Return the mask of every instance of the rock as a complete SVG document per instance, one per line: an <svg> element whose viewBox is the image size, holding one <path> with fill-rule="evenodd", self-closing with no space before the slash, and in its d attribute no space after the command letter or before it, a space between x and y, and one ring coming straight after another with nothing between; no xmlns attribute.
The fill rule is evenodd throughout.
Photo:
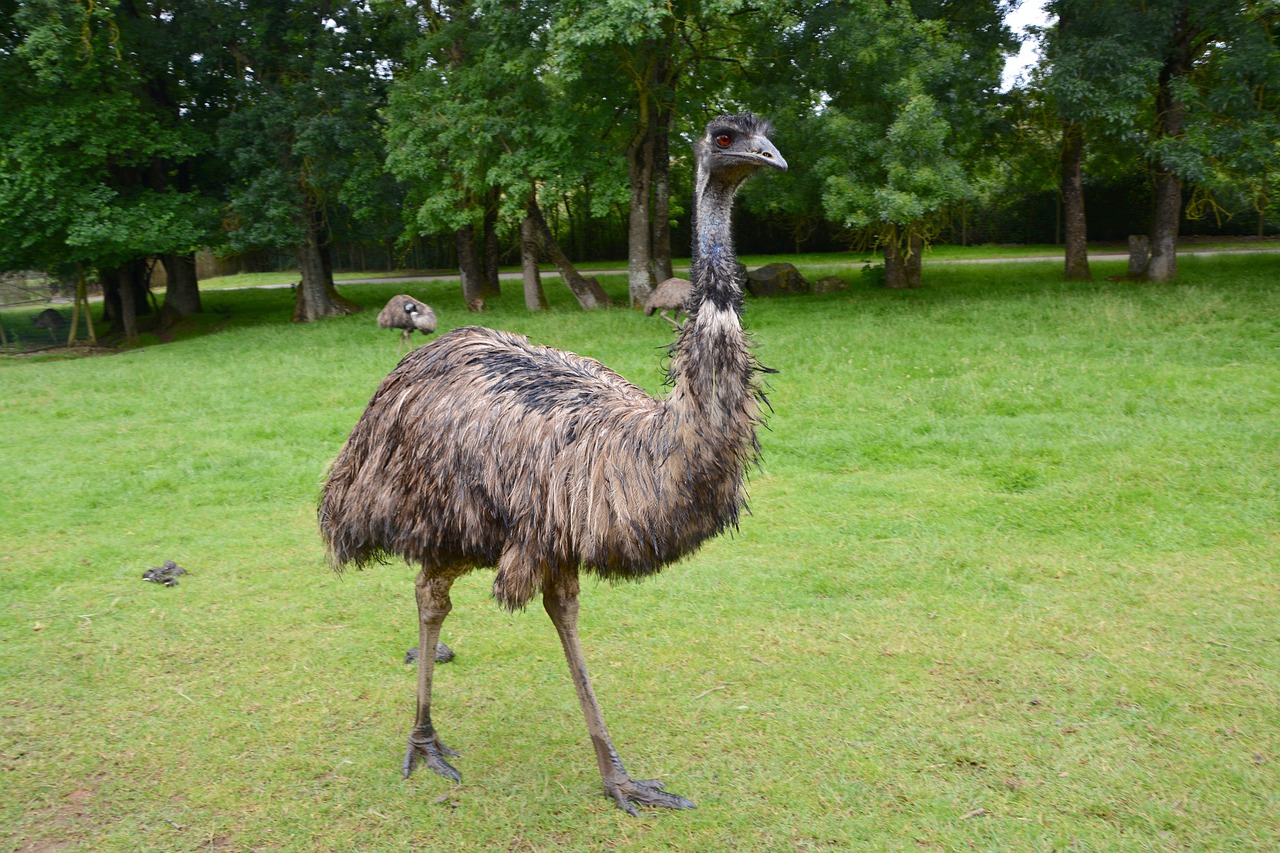
<svg viewBox="0 0 1280 853"><path fill-rule="evenodd" d="M435 658L437 663L446 663L450 661L454 658L455 654L452 649L442 642L438 642L436 649ZM407 650L404 661L405 664L412 664L417 662L419 653L419 647L413 647Z"/></svg>
<svg viewBox="0 0 1280 853"><path fill-rule="evenodd" d="M823 277L813 282L812 287L812 291L815 295L847 290L849 289L849 283L837 276L832 275Z"/></svg>
<svg viewBox="0 0 1280 853"><path fill-rule="evenodd" d="M808 294L811 290L810 283L801 275L796 267L789 263L772 263L746 273L746 290L756 297L803 294Z"/></svg>

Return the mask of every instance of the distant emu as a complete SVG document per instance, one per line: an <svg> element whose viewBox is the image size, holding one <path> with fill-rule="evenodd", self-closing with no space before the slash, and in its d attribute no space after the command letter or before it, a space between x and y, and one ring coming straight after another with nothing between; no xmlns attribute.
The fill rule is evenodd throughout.
<svg viewBox="0 0 1280 853"><path fill-rule="evenodd" d="M674 277L666 279L657 286L646 300L644 309L646 316L651 316L657 311L661 317L671 323L677 331L682 328L682 324L668 315L667 311L674 311L677 318L685 310L689 297L692 292L692 283L684 279Z"/></svg>
<svg viewBox="0 0 1280 853"><path fill-rule="evenodd" d="M407 348L411 348L410 337L415 329L425 335L429 335L435 331L437 326L437 318L430 306L408 295L403 294L393 297L379 313L376 319L379 328L398 328L402 330L401 344Z"/></svg>
<svg viewBox="0 0 1280 853"><path fill-rule="evenodd" d="M408 354L378 389L331 467L320 500L318 519L332 565L365 565L387 554L421 566L416 585L421 649L435 649L455 578L480 567L496 567L493 594L500 604L514 612L539 594L559 636L596 755L606 795L633 816L637 805L692 809L692 801L664 791L659 781L632 779L615 750L587 672L577 628L580 570L611 580L644 578L697 549L704 540L736 524L745 505L744 476L760 451L756 436L764 403L758 365L740 321L741 299L729 222L733 198L740 183L763 168L787 169L764 121L749 114L717 118L697 145L691 314L670 350L670 393L658 400L593 359L536 345L515 334L475 327L459 328ZM419 761L446 778L461 780L431 719L434 656L419 655L416 719L401 770L407 778Z"/></svg>
<svg viewBox="0 0 1280 853"><path fill-rule="evenodd" d="M58 343L61 335L65 334L70 324L61 312L53 308L46 308L38 314L33 324L37 328L47 329L51 340L54 344Z"/></svg>

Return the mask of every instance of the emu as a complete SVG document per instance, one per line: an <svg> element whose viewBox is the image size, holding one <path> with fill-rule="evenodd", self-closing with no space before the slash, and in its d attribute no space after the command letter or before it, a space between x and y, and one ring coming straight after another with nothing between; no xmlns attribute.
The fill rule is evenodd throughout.
<svg viewBox="0 0 1280 853"><path fill-rule="evenodd" d="M421 566L416 582L420 649L435 649L456 578L478 567L496 567L492 595L508 610L523 609L538 593L560 639L598 762L605 794L632 816L638 805L692 809L693 802L628 774L612 743L588 674L577 626L580 570L610 581L644 579L736 523L745 505L744 477L759 455L757 433L766 403L758 364L740 320L742 296L731 237L730 213L735 192L744 179L765 168L787 169L766 121L747 114L714 119L697 145L693 290L688 320L670 349L668 395L657 399L595 360L537 345L516 334L476 327L461 327L412 352L384 379L329 470L317 513L332 566L365 565L387 554ZM401 769L406 778L420 762L445 778L461 781L431 716L434 656L419 655L416 716Z"/></svg>
<svg viewBox="0 0 1280 853"><path fill-rule="evenodd" d="M429 335L435 331L437 326L437 319L434 312L430 306L405 294L394 296L379 313L376 319L379 328L398 328L402 330L401 345L411 349L410 337L415 329L425 335Z"/></svg>
<svg viewBox="0 0 1280 853"><path fill-rule="evenodd" d="M52 308L47 308L38 314L33 324L37 328L47 329L52 343L58 343L60 335L64 335L70 324L62 313Z"/></svg>
<svg viewBox="0 0 1280 853"><path fill-rule="evenodd" d="M644 311L646 316L651 316L657 311L661 317L671 323L678 332L682 328L682 324L668 315L668 311L674 311L678 319L680 312L685 311L687 302L692 291L692 283L684 279L673 277L663 281L655 288L645 302Z"/></svg>

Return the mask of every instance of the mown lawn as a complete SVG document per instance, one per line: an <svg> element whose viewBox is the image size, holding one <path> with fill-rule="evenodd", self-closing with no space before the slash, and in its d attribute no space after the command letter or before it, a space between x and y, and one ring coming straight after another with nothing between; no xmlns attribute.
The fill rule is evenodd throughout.
<svg viewBox="0 0 1280 853"><path fill-rule="evenodd" d="M369 306L363 316L292 326L288 290L207 292L205 334L110 356L69 360L0 358L0 850L963 850L1275 850L1280 845L1280 398L1280 258L1183 258L1175 285L1108 282L1124 263L1095 263L1096 284L1062 284L1059 263L929 267L923 290L899 294L871 288L855 266L844 294L750 302L746 316L771 377L773 414L743 527L641 586L584 586L583 643L618 748L637 777L660 777L699 808L629 818L606 801L556 637L540 608L508 616L490 601L488 572L461 579L444 635L458 657L438 670L435 722L460 757L460 787L422 770L406 782L398 774L413 707L413 671L401 661L416 637L411 568L399 563L336 577L324 565L313 513L321 476L380 379L397 362L397 333L374 328L373 313L391 295L406 289L433 303L444 328L480 321L596 357L657 392L668 324L627 310L580 314L549 278L555 311L525 314L516 282L493 312L465 314L454 285L349 285L343 292ZM190 570L175 589L141 582L140 574L170 558Z"/></svg>

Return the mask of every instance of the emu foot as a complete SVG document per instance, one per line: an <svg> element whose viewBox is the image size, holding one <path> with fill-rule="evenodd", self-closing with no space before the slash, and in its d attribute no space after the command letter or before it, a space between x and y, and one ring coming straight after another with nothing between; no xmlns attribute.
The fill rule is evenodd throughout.
<svg viewBox="0 0 1280 853"><path fill-rule="evenodd" d="M605 794L612 798L620 808L632 816L638 816L636 806L662 807L677 809L692 809L696 807L693 802L681 796L663 791L663 783L658 780L635 780L625 775L619 782L604 781Z"/></svg>
<svg viewBox="0 0 1280 853"><path fill-rule="evenodd" d="M408 740L408 748L402 766L403 777L408 778L420 761L436 773L450 779L456 783L460 782L460 773L445 760L445 756L456 757L460 754L445 745L434 732L426 732L415 728Z"/></svg>

